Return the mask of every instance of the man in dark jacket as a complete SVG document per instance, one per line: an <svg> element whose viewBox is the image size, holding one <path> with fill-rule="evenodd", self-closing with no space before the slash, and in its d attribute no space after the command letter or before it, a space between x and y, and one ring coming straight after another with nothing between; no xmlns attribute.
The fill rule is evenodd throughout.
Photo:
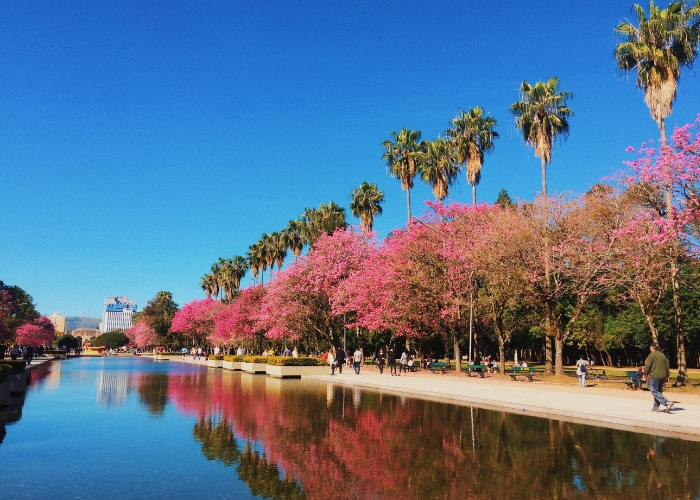
<svg viewBox="0 0 700 500"><path fill-rule="evenodd" d="M654 403L652 411L658 412L661 404L666 407L665 411L669 413L674 403L667 400L663 395L663 384L668 381L670 373L669 363L667 358L659 349L658 344L653 344L649 347L651 352L646 361L643 372L647 377L647 385L654 398Z"/></svg>
<svg viewBox="0 0 700 500"><path fill-rule="evenodd" d="M393 349L389 349L387 358L389 367L390 369L390 373L393 377L393 375L397 375L396 371L396 367L395 358L396 360L395 352Z"/></svg>
<svg viewBox="0 0 700 500"><path fill-rule="evenodd" d="M346 355L345 352L342 348L342 347L337 350L336 357L336 362L337 360L339 374L342 374L342 369L345 362Z"/></svg>

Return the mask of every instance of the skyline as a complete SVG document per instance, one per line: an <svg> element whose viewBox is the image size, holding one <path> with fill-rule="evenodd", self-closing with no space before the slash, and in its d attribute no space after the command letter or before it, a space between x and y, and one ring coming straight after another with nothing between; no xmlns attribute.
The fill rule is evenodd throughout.
<svg viewBox="0 0 700 500"><path fill-rule="evenodd" d="M5 64L0 67L0 150L2 154L0 211L5 244L0 246L0 279L31 293L40 313L99 318L106 297L127 295L142 308L160 290L170 291L179 305L205 296L198 283L217 258L241 255L264 234L279 230L306 209L333 201L346 208L348 223L359 224L349 213L350 192L364 181L375 183L385 193L384 214L374 220L380 238L406 223L405 191L386 173L381 142L403 127L422 131L422 139L435 139L459 112L478 105L498 121L495 150L486 156L477 201L493 203L502 188L515 200L532 200L541 188L540 162L522 140L507 107L519 99L519 84L559 76L560 89L573 92L570 138L556 142L547 174L549 192L583 191L634 157L624 150L659 137L635 80L616 71L614 27L631 14L632 3L615 0L594 8L566 0L542 17L541 1L508 6L446 1L434 8L415 1L401 5L368 3L281 6L268 1L250 5L208 1L203 8L180 2L149 6L137 2L73 3L7 2L0 24L0 46ZM684 69L667 130L694 121L699 110L700 77ZM421 215L431 187L417 179L411 194L413 215ZM462 171L447 200L471 203L471 190Z"/></svg>

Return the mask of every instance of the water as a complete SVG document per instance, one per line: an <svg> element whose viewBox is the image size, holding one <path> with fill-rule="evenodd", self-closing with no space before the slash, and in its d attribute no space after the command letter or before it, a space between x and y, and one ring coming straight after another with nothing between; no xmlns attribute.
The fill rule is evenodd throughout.
<svg viewBox="0 0 700 500"><path fill-rule="evenodd" d="M691 498L700 499L700 443L620 431L496 411L424 401L318 382L273 379L268 377L137 358L67 360L36 371L21 410L4 411L2 421L15 421L0 429L1 499L44 498L58 499L299 498L423 499L428 498Z"/></svg>

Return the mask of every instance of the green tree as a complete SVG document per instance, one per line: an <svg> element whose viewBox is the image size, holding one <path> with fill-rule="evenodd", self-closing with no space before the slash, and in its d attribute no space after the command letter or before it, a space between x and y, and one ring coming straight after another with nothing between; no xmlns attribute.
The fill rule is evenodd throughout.
<svg viewBox="0 0 700 500"><path fill-rule="evenodd" d="M499 205L504 208L508 207L512 207L514 204L512 200L506 190L507 189L502 189L499 193L497 199L496 198L495 204Z"/></svg>
<svg viewBox="0 0 700 500"><path fill-rule="evenodd" d="M128 344L130 339L125 335L121 329L118 329L106 332L99 336L94 338L91 342L92 345L99 346L103 346L109 349L117 349ZM64 344L58 343L59 347Z"/></svg>
<svg viewBox="0 0 700 500"><path fill-rule="evenodd" d="M574 95L567 91L559 91L559 78L553 77L545 82L538 82L533 86L526 81L522 82L520 89L521 99L517 102L511 105L510 110L515 117L516 126L522 133L523 138L527 145L535 148L535 156L541 159L542 193L544 204L544 220L549 221L548 199L546 177L546 170L547 164L551 163L551 154L554 141L557 136L568 137L569 129L568 118L574 115L566 102ZM545 358L546 374L552 374L552 367L551 338L553 334L552 327L554 304L549 300L545 307L546 336L545 341ZM549 236L547 226L543 240L545 265L545 289L549 291L551 284Z"/></svg>
<svg viewBox="0 0 700 500"><path fill-rule="evenodd" d="M449 194L449 188L456 179L459 169L456 163L452 148L449 142L439 136L435 141L426 141L424 144L424 152L420 156L420 168L422 180L430 184L435 198L442 202Z"/></svg>
<svg viewBox="0 0 700 500"><path fill-rule="evenodd" d="M376 184L366 182L362 182L359 188L353 188L350 207L351 212L354 217L359 217L362 231L368 233L372 231L374 218L375 215L381 215L383 211L381 205L384 201L384 193L378 189Z"/></svg>
<svg viewBox="0 0 700 500"><path fill-rule="evenodd" d="M177 339L175 339L171 330L171 326L173 318L179 307L173 300L172 293L165 291L159 291L153 299L149 300L140 315L155 333L158 344L163 345L170 345L176 343Z"/></svg>
<svg viewBox="0 0 700 500"><path fill-rule="evenodd" d="M55 345L60 346L58 347L65 346L68 350L72 349L76 349L76 350L80 348L82 343L80 337L76 338L71 334L64 334L55 341Z"/></svg>
<svg viewBox="0 0 700 500"><path fill-rule="evenodd" d="M472 203L476 205L476 187L480 181L484 158L484 154L494 149L494 140L500 136L494 130L497 125L496 120L490 116L484 116L482 107L476 106L466 113L463 109L458 116L451 120L452 127L446 131L455 152L455 158L458 164L464 164L468 181L472 188Z"/></svg>
<svg viewBox="0 0 700 500"><path fill-rule="evenodd" d="M386 163L388 169L392 177L398 178L401 181L402 187L406 192L407 202L408 220L410 223L411 215L410 192L414 185L413 180L420 170L419 161L419 156L423 151L420 141L421 135L420 131L409 130L402 128L398 134L392 130L391 133L393 141L387 139L382 142L382 146L385 150L382 158Z"/></svg>

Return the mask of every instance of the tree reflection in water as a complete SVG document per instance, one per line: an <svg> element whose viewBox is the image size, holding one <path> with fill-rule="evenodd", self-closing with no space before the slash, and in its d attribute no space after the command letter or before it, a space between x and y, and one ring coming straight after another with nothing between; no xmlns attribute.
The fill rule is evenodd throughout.
<svg viewBox="0 0 700 500"><path fill-rule="evenodd" d="M167 393L181 411L199 416L193 434L207 459L237 466L237 473L254 494L269 498L442 498L515 496L525 498L697 498L700 491L700 461L700 443L691 442L489 410L409 399L362 391L359 407L352 388L334 387L333 398L328 398L327 385L296 381L267 384L264 376L247 379L243 388L241 374L216 371L204 376L171 375ZM240 452L238 441L247 443L244 452Z"/></svg>
<svg viewBox="0 0 700 500"><path fill-rule="evenodd" d="M150 415L157 417L163 416L168 399L168 393L169 375L166 373L140 373L132 376L132 383L136 388L141 403L145 405Z"/></svg>

